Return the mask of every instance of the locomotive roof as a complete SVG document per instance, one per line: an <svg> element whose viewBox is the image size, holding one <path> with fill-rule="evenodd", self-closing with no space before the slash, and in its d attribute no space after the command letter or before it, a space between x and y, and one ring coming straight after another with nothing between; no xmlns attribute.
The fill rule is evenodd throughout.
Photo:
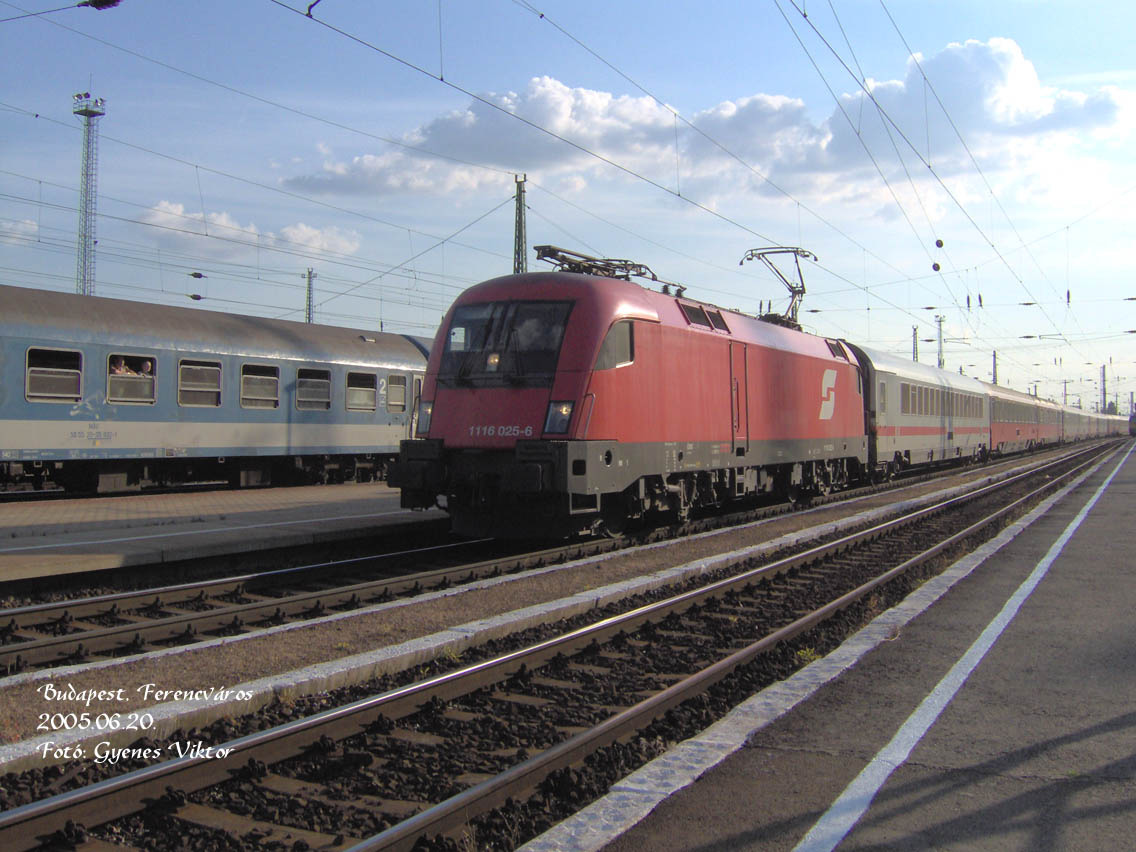
<svg viewBox="0 0 1136 852"><path fill-rule="evenodd" d="M587 300L600 334L616 319L637 319L691 328L680 307L682 304L699 306L720 312L725 318L729 331L695 328L698 333L722 335L744 342L766 345L788 351L808 352L829 357L824 337L772 324L751 316L698 299L654 290L630 280L559 271L543 271L516 275L507 275L485 281L466 290L455 304L521 299L530 294L533 299Z"/></svg>
<svg viewBox="0 0 1136 852"><path fill-rule="evenodd" d="M242 355L289 360L317 360L379 366L398 366L407 362L420 363L429 351L430 341L405 335L296 322L195 309L0 285L0 328L5 336L13 335L70 345L113 340L116 345L175 349L192 352Z"/></svg>
<svg viewBox="0 0 1136 852"><path fill-rule="evenodd" d="M506 275L485 281L466 290L459 298L458 302L474 302L504 299L515 300L529 294L538 299L578 299L583 296L593 296L603 303L603 311L619 317L659 321L658 311L650 302L648 290L636 283L621 279L606 278L569 272L542 271L515 275Z"/></svg>

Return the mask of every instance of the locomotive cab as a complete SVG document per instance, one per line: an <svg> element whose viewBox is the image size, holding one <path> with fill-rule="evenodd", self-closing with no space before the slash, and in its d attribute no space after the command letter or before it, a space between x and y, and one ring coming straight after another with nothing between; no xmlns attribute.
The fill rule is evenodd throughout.
<svg viewBox="0 0 1136 852"><path fill-rule="evenodd" d="M587 386L612 315L657 320L653 312L579 275L547 272L495 279L468 290L449 311L439 331L418 410L416 439L403 442L399 461L391 471L391 483L401 488L404 508L432 507L441 493L457 533L537 537L587 531L593 524L599 501L592 493L601 485L586 482L589 456L599 444L583 441L592 411Z"/></svg>

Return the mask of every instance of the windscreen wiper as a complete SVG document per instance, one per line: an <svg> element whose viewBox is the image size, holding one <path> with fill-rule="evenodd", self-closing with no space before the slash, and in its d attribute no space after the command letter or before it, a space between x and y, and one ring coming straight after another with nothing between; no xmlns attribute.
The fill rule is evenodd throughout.
<svg viewBox="0 0 1136 852"><path fill-rule="evenodd" d="M514 370L509 376L510 383L515 384L521 384L525 381L526 373L523 363L521 351L515 340L514 329L511 327L507 335L504 348L506 352L512 352L514 363Z"/></svg>

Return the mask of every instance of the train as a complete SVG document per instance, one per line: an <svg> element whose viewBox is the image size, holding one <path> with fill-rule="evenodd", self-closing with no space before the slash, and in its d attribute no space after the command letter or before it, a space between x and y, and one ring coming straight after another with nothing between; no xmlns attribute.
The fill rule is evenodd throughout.
<svg viewBox="0 0 1136 852"><path fill-rule="evenodd" d="M561 260L555 270L508 275L476 284L460 295L444 317L430 355L413 437L403 440L388 483L400 488L403 508L446 508L455 534L509 537L556 537L621 532L654 516L683 519L698 511L771 494L795 501L924 466L973 461L1068 441L1123 433L1124 419L1084 412L840 339L805 333L793 318L772 314L756 317L686 296L686 288L664 283L658 288L631 280L645 267L538 246L538 255Z"/></svg>
<svg viewBox="0 0 1136 852"><path fill-rule="evenodd" d="M52 486L83 493L129 491L202 482L221 482L234 486L382 479L397 455L400 441L414 435L415 401L420 395L431 341L419 337L0 285L0 487L30 489Z"/></svg>

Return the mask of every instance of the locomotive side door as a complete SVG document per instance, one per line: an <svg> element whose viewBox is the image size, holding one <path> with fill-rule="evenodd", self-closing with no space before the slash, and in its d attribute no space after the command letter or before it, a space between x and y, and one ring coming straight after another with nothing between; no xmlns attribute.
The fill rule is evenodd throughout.
<svg viewBox="0 0 1136 852"><path fill-rule="evenodd" d="M730 391L732 426L732 449L735 457L747 455L749 447L748 401L747 344L729 341L730 374Z"/></svg>
<svg viewBox="0 0 1136 852"><path fill-rule="evenodd" d="M412 374L413 386L413 392L410 399L410 408L405 437L408 439L414 439L417 429L418 411L422 390L422 377L417 374Z"/></svg>

